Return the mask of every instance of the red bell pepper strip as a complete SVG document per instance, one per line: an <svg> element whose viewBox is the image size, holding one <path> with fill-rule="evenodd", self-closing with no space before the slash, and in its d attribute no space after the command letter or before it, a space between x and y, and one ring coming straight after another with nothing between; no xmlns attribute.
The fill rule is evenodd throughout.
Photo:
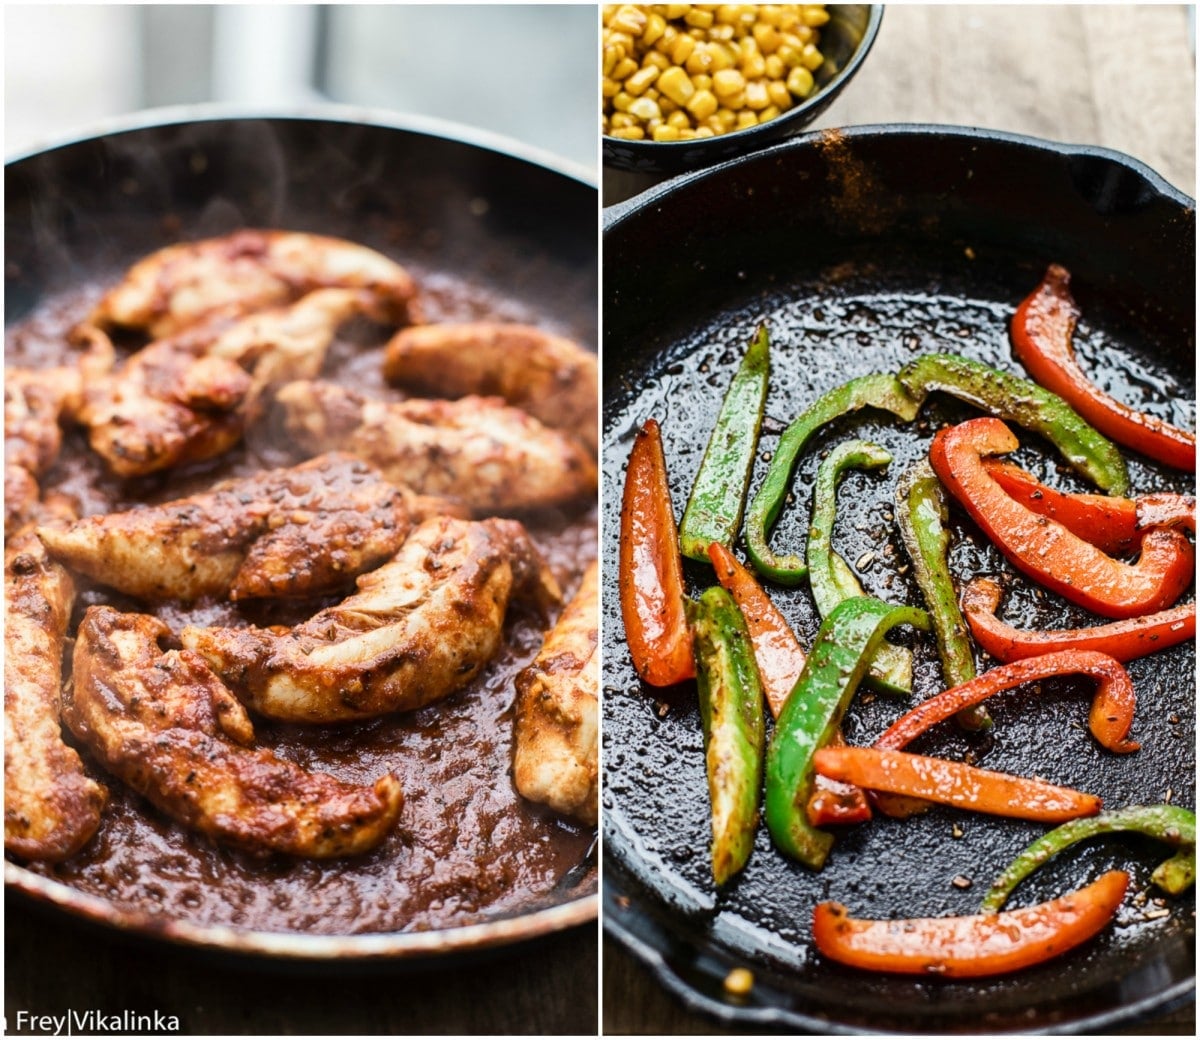
<svg viewBox="0 0 1200 1040"><path fill-rule="evenodd" d="M1071 341L1080 312L1069 290L1070 274L1062 266L1050 265L1040 285L1019 305L1012 322L1013 351L1037 383L1064 399L1092 425L1114 441L1175 468L1191 471L1196 469L1195 435L1140 412L1106 394L1090 381L1078 364Z"/></svg>
<svg viewBox="0 0 1200 1040"><path fill-rule="evenodd" d="M720 584L729 591L744 617L749 633L766 701L773 717L778 718L804 667L806 655L785 618L753 575L718 541L709 545L708 553ZM818 777L813 798L825 806L821 825L862 823L871 817L871 809L864 793L859 788ZM844 742L839 728L830 741L836 745Z"/></svg>
<svg viewBox="0 0 1200 1040"><path fill-rule="evenodd" d="M658 422L650 418L637 433L627 467L622 501L618 577L621 608L628 648L636 670L643 681L655 686L668 686L695 676L695 665L692 636L685 612L681 558L679 552L677 531L669 490Z"/></svg>
<svg viewBox="0 0 1200 1040"><path fill-rule="evenodd" d="M1102 807L1100 797L1036 780L978 768L962 763L899 751L857 747L838 748L826 746L814 752L813 763L817 773L872 790L907 795L974 811L1013 818L1056 823L1083 816L1095 815Z"/></svg>
<svg viewBox="0 0 1200 1040"><path fill-rule="evenodd" d="M1166 526L1185 528L1194 533L1196 502L1194 496L1166 493L1159 493L1132 499L1091 494L1068 494L1043 485L1034 477L1017 466L999 459L987 459L984 464L988 472L1007 493L1035 513L1055 520L1081 538L1112 556L1134 551L1147 529Z"/></svg>
<svg viewBox="0 0 1200 1040"><path fill-rule="evenodd" d="M1083 629L1039 631L1022 631L1005 624L995 616L1002 594L1000 584L988 578L973 579L964 589L961 598L962 609L976 641L993 658L1006 662L1067 649L1096 650L1123 663L1194 638L1196 631L1196 607L1194 603L1139 617Z"/></svg>
<svg viewBox="0 0 1200 1040"><path fill-rule="evenodd" d="M1125 896L1130 876L1122 871L1110 871L1088 886L1051 901L1014 911L957 917L898 920L866 920L850 918L844 905L830 902L820 903L814 912L813 935L819 953L841 963L870 971L958 978L983 977L1019 970L1058 956L1097 935L1112 919Z"/></svg>
<svg viewBox="0 0 1200 1040"><path fill-rule="evenodd" d="M777 719L804 666L806 655L788 622L750 571L740 563L723 544L713 541L707 549L719 583L731 594L746 621L765 697L773 718Z"/></svg>
<svg viewBox="0 0 1200 1040"><path fill-rule="evenodd" d="M1051 519L1040 516L1009 496L989 474L981 457L1012 452L1019 441L999 419L980 418L940 430L931 444L930 461L942 482L1013 565L1050 590L1095 613L1112 618L1129 618L1160 610L1173 604L1193 580L1194 551L1185 534L1170 528L1152 528L1144 537L1139 561L1131 565L1112 558Z"/></svg>
<svg viewBox="0 0 1200 1040"><path fill-rule="evenodd" d="M900 750L932 726L950 717L965 707L976 704L995 694L1029 682L1063 675L1082 674L1098 680L1089 718L1089 726L1095 739L1108 750L1123 753L1135 751L1140 745L1126 739L1133 722L1136 700L1133 683L1123 666L1113 658L1097 652L1072 649L1026 659L996 667L968 682L942 692L916 706L890 726L874 743L874 748Z"/></svg>

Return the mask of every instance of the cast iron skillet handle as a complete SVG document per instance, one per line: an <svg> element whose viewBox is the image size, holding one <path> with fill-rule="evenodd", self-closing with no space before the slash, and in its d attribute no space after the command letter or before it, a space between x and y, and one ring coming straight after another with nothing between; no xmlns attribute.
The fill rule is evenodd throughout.
<svg viewBox="0 0 1200 1040"><path fill-rule="evenodd" d="M1136 212L1164 196L1191 206L1192 200L1139 160L1116 150L1090 146L1064 146L1069 174L1079 196L1101 215L1116 215Z"/></svg>

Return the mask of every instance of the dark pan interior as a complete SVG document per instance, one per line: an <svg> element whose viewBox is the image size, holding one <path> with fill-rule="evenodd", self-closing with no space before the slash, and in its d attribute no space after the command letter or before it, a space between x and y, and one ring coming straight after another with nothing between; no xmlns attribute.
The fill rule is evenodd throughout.
<svg viewBox="0 0 1200 1040"><path fill-rule="evenodd" d="M433 132L334 118L205 118L130 129L63 145L13 162L6 167L6 324L11 325L58 298L110 282L133 261L166 244L251 227L277 227L336 235L372 246L403 262L416 276L435 311L466 319L479 315L535 323L591 346L597 341L598 262L595 249L596 187L515 155ZM486 948L594 918L597 887L595 856L588 851L553 891L481 928L461 932L461 942L447 932L443 948ZM305 944L305 935L260 944L215 932L211 943L294 958L423 956L442 951L438 939L418 935ZM93 918L104 914L93 906L75 910ZM69 892L56 902L71 906ZM112 915L125 928L129 919Z"/></svg>
<svg viewBox="0 0 1200 1040"><path fill-rule="evenodd" d="M817 135L676 183L612 215L605 234L603 551L605 563L604 859L606 924L688 1003L738 1025L818 1031L1043 1032L1104 1027L1191 997L1194 974L1194 896L1159 902L1148 876L1165 852L1151 843L1125 838L1091 842L1042 869L1021 887L1011 905L1031 905L1086 883L1110 867L1130 868L1134 881L1114 927L1073 954L1009 977L966 982L870 975L826 962L811 946L812 907L826 898L844 902L855 916L893 918L974 913L996 873L1044 827L939 808L905 822L881 818L840 836L824 871L812 873L774 851L763 826L747 868L718 895L709 876L708 801L694 683L658 691L640 684L628 660L616 601L617 533L624 464L636 428L651 415L661 422L676 513L681 512L724 392L757 322L767 320L772 336L772 373L753 494L782 428L821 393L856 375L895 369L921 352L954 351L1018 373L1006 336L1008 318L1052 260L1070 269L1084 317L1076 342L1083 362L1111 392L1187 428L1195 428L1194 215L1191 202L1126 157L979 132L927 127L875 127ZM1061 679L994 699L992 734L968 737L945 724L912 749L957 758L970 751L984 767L1046 778L1097 793L1112 807L1162 801L1195 806L1195 655L1190 643L1129 664L1140 699L1134 731L1142 750L1120 757L1099 749L1086 730L1089 684ZM807 448L771 544L801 552L818 457L841 440L860 435L885 445L895 458L886 471L846 475L833 542L871 594L896 602L920 602L892 517L894 482L939 427L974 413L939 394L909 428L869 410L826 427ZM1096 621L1055 596L1034 592L956 509L952 516L952 568L959 579L985 572L1010 578L1002 616L1020 627L1067 627ZM904 710L897 702L861 691L844 724L850 743L869 743ZM1034 435L1023 435L1018 461L1060 487L1086 490ZM1126 452L1135 491L1192 489L1195 479ZM820 623L807 588L771 590L806 646ZM933 640L909 636L916 653L916 700L942 688ZM748 998L730 999L721 988L729 967L751 966L758 981ZM713 583L712 569L688 561L685 574L693 593Z"/></svg>

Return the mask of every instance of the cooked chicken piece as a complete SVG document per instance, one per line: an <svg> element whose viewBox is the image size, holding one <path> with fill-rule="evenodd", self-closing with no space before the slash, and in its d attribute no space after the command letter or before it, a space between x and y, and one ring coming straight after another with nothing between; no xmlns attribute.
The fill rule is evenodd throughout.
<svg viewBox="0 0 1200 1040"><path fill-rule="evenodd" d="M5 371L5 500L6 533L12 533L36 517L40 493L38 481L57 459L61 447L62 433L59 424L60 417L78 408L85 380L101 377L112 366L113 348L107 337L95 329L77 338L85 349L76 364L37 370L13 367Z"/></svg>
<svg viewBox="0 0 1200 1040"><path fill-rule="evenodd" d="M121 613L107 606L90 606L79 629L74 658L74 685L64 693L64 718L79 740L85 743L104 766L174 820L219 842L262 853L277 852L316 859L361 853L377 845L397 821L403 802L398 780L389 772L369 787L347 783L325 773L309 772L263 748L250 748L255 733L244 709L198 655L186 650L161 651L158 640L170 634L167 626L153 616Z"/></svg>
<svg viewBox="0 0 1200 1040"><path fill-rule="evenodd" d="M134 354L119 370L85 388L83 404L76 417L89 428L90 446L122 477L142 475L182 463L199 461L219 455L233 446L260 413L262 396L282 378L315 377L339 326L355 315L370 313L376 302L368 291L348 289L317 290L288 305L239 318L230 308L208 314L204 320L170 337L156 341Z"/></svg>
<svg viewBox="0 0 1200 1040"><path fill-rule="evenodd" d="M414 531L391 562L358 578L358 592L290 631L186 627L181 637L185 646L200 653L250 707L268 717L297 722L333 722L413 709L449 695L471 681L497 651L510 598L525 599L544 607L558 598L558 586L520 523L494 519L476 522L443 517L427 520Z"/></svg>
<svg viewBox="0 0 1200 1040"><path fill-rule="evenodd" d="M575 434L594 453L597 442L598 380L596 356L567 339L525 325L479 322L475 323L422 325L403 329L388 344L384 362L385 377L394 384L431 396L455 398L471 394L502 396L509 404L524 410L546 425Z"/></svg>
<svg viewBox="0 0 1200 1040"><path fill-rule="evenodd" d="M62 860L77 852L96 832L107 797L106 789L85 775L78 753L64 742L60 722L60 692L64 646L75 594L73 582L63 567L51 561L33 531L28 528L10 538L5 551L5 635L4 762L5 849L25 859Z"/></svg>
<svg viewBox="0 0 1200 1040"><path fill-rule="evenodd" d="M394 403L372 400L335 385L317 381L287 383L277 394L287 431L301 448L314 451L331 448L349 451L378 466L388 479L423 493L459 499L478 516L519 513L542 507L563 505L595 493L597 476L595 460L577 441L504 404L501 399L470 396L454 401L415 399Z"/></svg>
<svg viewBox="0 0 1200 1040"><path fill-rule="evenodd" d="M592 563L585 573L581 587L547 636L535 661L518 675L513 779L518 791L525 797L594 825L597 820L599 651L598 646L599 599L597 563Z"/></svg>
<svg viewBox="0 0 1200 1040"><path fill-rule="evenodd" d="M367 290L373 301L370 315L389 323L420 319L416 312L416 287L410 275L400 266L374 250L343 240L319 235L281 231L244 230L220 237L170 246L148 256L130 268L122 282L103 297L88 320L100 328L125 327L143 330L156 339L174 334L216 311L242 313L288 303L316 289L335 287Z"/></svg>
<svg viewBox="0 0 1200 1040"><path fill-rule="evenodd" d="M140 599L194 601L205 596L239 599L308 596L341 590L357 575L394 556L414 524L441 505L393 486L368 464L348 454L328 453L304 463L218 484L211 491L168 503L82 519L71 525L38 530L53 557L89 578Z"/></svg>

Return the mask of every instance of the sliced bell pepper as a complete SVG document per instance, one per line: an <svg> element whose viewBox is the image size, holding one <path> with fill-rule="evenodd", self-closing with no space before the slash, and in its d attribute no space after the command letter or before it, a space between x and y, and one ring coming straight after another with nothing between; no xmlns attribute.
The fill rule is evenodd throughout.
<svg viewBox="0 0 1200 1040"><path fill-rule="evenodd" d="M742 565L724 545L713 541L709 546L708 554L720 585L729 591L744 617L751 639L765 697L773 718L778 717L805 664L806 655L788 622L750 571Z"/></svg>
<svg viewBox="0 0 1200 1040"><path fill-rule="evenodd" d="M901 369L897 377L909 393L923 402L929 391L936 390L948 393L1002 419L1013 422L1048 439L1072 467L1109 494L1125 495L1129 484L1126 466L1116 446L1085 422L1065 401L1032 382L957 355L935 354L916 358Z"/></svg>
<svg viewBox="0 0 1200 1040"><path fill-rule="evenodd" d="M1013 687L1047 678L1075 674L1086 675L1098 681L1089 717L1089 727L1096 740L1111 752L1125 753L1135 751L1140 745L1126 739L1134 718L1136 696L1132 680L1120 662L1102 653L1073 649L1025 659L991 669L969 682L949 689L922 702L891 725L873 744L876 749L901 750L929 728L971 705Z"/></svg>
<svg viewBox="0 0 1200 1040"><path fill-rule="evenodd" d="M1140 412L1107 394L1090 381L1078 364L1072 342L1079 311L1069 289L1070 274L1060 265L1050 265L1040 285L1019 305L1013 318L1011 330L1015 354L1036 381L1065 400L1101 432L1123 445L1175 468L1190 471L1196 470L1195 436L1160 419Z"/></svg>
<svg viewBox="0 0 1200 1040"><path fill-rule="evenodd" d="M818 904L814 914L813 935L818 951L828 958L850 966L873 971L955 978L984 977L1019 970L1061 955L1098 934L1114 916L1125 895L1130 875L1121 871L1110 871L1088 886L1051 901L1015 911L972 916L902 920L866 920L850 918L844 905L828 902Z"/></svg>
<svg viewBox="0 0 1200 1040"><path fill-rule="evenodd" d="M1195 552L1184 534L1172 528L1153 528L1144 536L1139 561L1131 565L1112 558L1051 519L1039 516L1009 496L987 472L981 457L1012 452L1018 445L1017 439L1000 420L983 417L940 430L931 444L930 461L942 482L1013 565L1050 590L1095 613L1112 618L1134 617L1170 607L1192 581Z"/></svg>
<svg viewBox="0 0 1200 1040"><path fill-rule="evenodd" d="M1028 846L999 876L986 894L981 906L981 913L998 913L1015 888L1035 870L1054 856L1077 843L1099 834L1133 831L1165 843L1181 851L1158 866L1153 876L1154 883L1172 895L1179 895L1194 883L1195 870L1196 820L1193 811L1169 805L1133 806L1102 813L1094 817L1068 822L1043 835Z"/></svg>
<svg viewBox="0 0 1200 1040"><path fill-rule="evenodd" d="M1069 494L1047 487L1016 465L997 459L987 459L984 464L991 476L1012 497L1034 512L1055 520L1081 538L1111 555L1125 554L1135 549L1148 529L1166 526L1183 528L1194 532L1196 503L1194 496L1168 493L1158 493L1133 499L1087 494Z"/></svg>
<svg viewBox="0 0 1200 1040"><path fill-rule="evenodd" d="M806 655L786 620L754 577L724 546L714 542L709 546L709 556L719 581L731 594L742 613L750 635L765 697L773 718L778 718L804 667ZM817 776L815 790L809 805L810 819L814 803L822 806L821 825L861 823L871 817L871 809L864 793L860 789ZM831 743L842 743L840 728L834 734Z"/></svg>
<svg viewBox="0 0 1200 1040"><path fill-rule="evenodd" d="M1101 800L1096 796L1033 779L982 769L957 762L899 751L857 747L822 747L813 754L813 765L820 774L871 790L907 795L982 813L1036 821L1058 822L1100 812Z"/></svg>
<svg viewBox="0 0 1200 1040"><path fill-rule="evenodd" d="M777 520L788 495L797 458L813 434L823 426L848 413L867 407L888 411L907 422L915 418L920 406L892 375L874 374L854 379L824 394L786 428L773 454L767 473L746 514L745 533L748 554L755 569L760 575L784 585L798 585L806 579L808 572L805 562L798 555L778 555L767 545L768 533Z"/></svg>
<svg viewBox="0 0 1200 1040"><path fill-rule="evenodd" d="M1196 631L1196 607L1194 603L1139 617L1081 629L1038 631L1020 631L995 617L1003 593L1000 584L989 578L977 578L968 583L962 593L962 607L975 640L992 657L1005 662L1068 649L1094 650L1126 662L1194 638Z"/></svg>
<svg viewBox="0 0 1200 1040"><path fill-rule="evenodd" d="M753 848L762 778L764 746L763 693L746 623L729 592L717 585L705 591L690 611L694 627L699 705L704 735L712 830L711 862L714 879L719 887L743 868Z"/></svg>
<svg viewBox="0 0 1200 1040"><path fill-rule="evenodd" d="M930 614L942 664L943 681L946 686L956 686L974 679L976 672L974 654L959 607L947 560L949 545L947 496L927 460L919 460L902 474L895 491L896 518L903 542L912 564L914 576ZM991 720L984 706L966 708L959 716L959 722L965 729L977 731L991 726Z"/></svg>
<svg viewBox="0 0 1200 1040"><path fill-rule="evenodd" d="M802 673L776 725L767 753L765 815L773 841L783 852L816 870L822 867L833 841L832 835L814 827L807 820L806 806L814 786L813 754L831 740L858 685L866 671L871 654L889 629L901 623L928 630L929 620L924 611L908 606L892 606L876 599L863 597L842 601L823 622Z"/></svg>
<svg viewBox="0 0 1200 1040"><path fill-rule="evenodd" d="M709 440L680 525L680 546L684 556L706 562L709 543L715 541L730 547L740 528L746 495L762 422L769 376L769 339L766 327L760 324L726 393L713 431Z"/></svg>
<svg viewBox="0 0 1200 1040"><path fill-rule="evenodd" d="M627 467L622 501L618 577L621 609L627 643L634 666L642 680L654 686L669 686L695 676L692 636L686 617L681 562L659 427L655 419L648 419L636 436Z"/></svg>
<svg viewBox="0 0 1200 1040"><path fill-rule="evenodd" d="M844 470L848 468L881 468L889 464L892 456L878 445L862 440L850 440L838 444L820 464L814 486L812 516L806 549L810 586L819 614L824 618L843 600L864 595L864 590L848 564L832 549L832 530L835 522L837 485ZM872 687L893 695L908 696L912 688L913 654L907 648L883 641L872 656L866 680Z"/></svg>

